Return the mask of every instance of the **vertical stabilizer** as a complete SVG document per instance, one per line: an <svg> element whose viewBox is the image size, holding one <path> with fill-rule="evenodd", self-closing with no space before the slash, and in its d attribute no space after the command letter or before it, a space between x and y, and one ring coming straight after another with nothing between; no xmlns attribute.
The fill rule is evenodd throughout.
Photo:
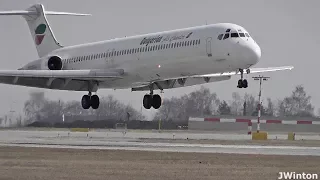
<svg viewBox="0 0 320 180"><path fill-rule="evenodd" d="M32 15L23 15L23 16L26 20L29 26L30 31L37 50L38 52L39 57L41 57L51 52L52 51L62 47L57 41L54 35L48 22L46 17L44 8L42 4L36 4L27 9L27 11L32 12L36 12L36 14Z"/></svg>
<svg viewBox="0 0 320 180"><path fill-rule="evenodd" d="M34 41L39 57L42 57L51 52L57 49L62 47L57 41L48 22L46 18L46 15L65 15L78 16L82 16L91 15L89 14L83 14L66 12L46 11L45 10L43 5L41 4L36 4L32 6L25 10L11 11L0 11L0 15L22 15L28 23L30 31L32 36L32 40Z"/></svg>

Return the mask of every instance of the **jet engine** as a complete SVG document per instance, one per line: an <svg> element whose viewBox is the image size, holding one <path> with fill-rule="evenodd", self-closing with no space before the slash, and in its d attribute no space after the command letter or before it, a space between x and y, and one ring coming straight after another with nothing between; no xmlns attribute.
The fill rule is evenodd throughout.
<svg viewBox="0 0 320 180"><path fill-rule="evenodd" d="M60 57L56 56L52 56L48 59L47 63L47 67L51 70L61 70L63 65L62 60Z"/></svg>

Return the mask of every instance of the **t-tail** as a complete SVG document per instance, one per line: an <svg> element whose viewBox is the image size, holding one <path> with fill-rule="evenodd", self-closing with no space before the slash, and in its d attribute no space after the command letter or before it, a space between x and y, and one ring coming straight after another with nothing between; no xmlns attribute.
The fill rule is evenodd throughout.
<svg viewBox="0 0 320 180"><path fill-rule="evenodd" d="M29 26L30 31L38 53L39 57L42 57L51 52L62 47L63 47L56 39L49 24L47 20L46 15L61 15L82 16L86 16L91 14L84 14L64 12L46 11L45 10L43 5L41 4L36 4L25 10L9 11L0 11L0 15L20 15L24 17L27 22Z"/></svg>

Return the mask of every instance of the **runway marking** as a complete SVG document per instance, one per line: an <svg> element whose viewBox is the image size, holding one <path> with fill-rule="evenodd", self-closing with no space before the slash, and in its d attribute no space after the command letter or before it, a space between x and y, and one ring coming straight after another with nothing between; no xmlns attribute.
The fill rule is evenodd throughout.
<svg viewBox="0 0 320 180"><path fill-rule="evenodd" d="M250 154L289 155L305 155L320 156L320 147L309 147L287 146L270 146L248 145L226 145L194 144L185 144L163 143L143 143L121 142L113 142L97 143L93 142L89 143L69 143L70 144L64 143L4 143L0 144L0 146L9 146L32 147L62 148L83 149L100 149L123 150L128 150L151 151L179 152L186 152L209 153L221 153L244 154Z"/></svg>

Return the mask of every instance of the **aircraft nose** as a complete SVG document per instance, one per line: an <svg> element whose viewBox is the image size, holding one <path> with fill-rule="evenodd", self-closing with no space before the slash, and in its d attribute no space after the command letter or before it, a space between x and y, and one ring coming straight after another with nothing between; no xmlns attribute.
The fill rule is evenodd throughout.
<svg viewBox="0 0 320 180"><path fill-rule="evenodd" d="M250 54L249 57L250 55L249 61L254 64L255 64L260 60L261 56L261 48L256 44L254 44L250 46L249 51L250 51L249 54Z"/></svg>
<svg viewBox="0 0 320 180"><path fill-rule="evenodd" d="M254 51L257 61L259 61L261 57L261 49L257 44L256 47L255 46Z"/></svg>

